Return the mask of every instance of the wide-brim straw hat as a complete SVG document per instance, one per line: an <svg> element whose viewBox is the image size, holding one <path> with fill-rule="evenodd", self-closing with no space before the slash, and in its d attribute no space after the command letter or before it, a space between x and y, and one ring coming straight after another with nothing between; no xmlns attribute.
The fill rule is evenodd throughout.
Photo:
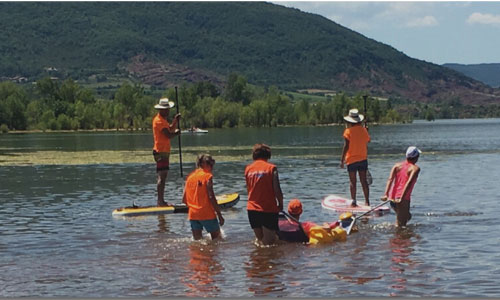
<svg viewBox="0 0 500 300"><path fill-rule="evenodd" d="M359 123L363 121L364 119L364 115L360 114L359 113L358 109L350 109L349 112L348 116L344 116L344 120L350 123Z"/></svg>
<svg viewBox="0 0 500 300"><path fill-rule="evenodd" d="M153 107L156 109L169 109L173 107L174 107L175 103L173 101L169 101L169 99L167 98L161 98L158 104Z"/></svg>

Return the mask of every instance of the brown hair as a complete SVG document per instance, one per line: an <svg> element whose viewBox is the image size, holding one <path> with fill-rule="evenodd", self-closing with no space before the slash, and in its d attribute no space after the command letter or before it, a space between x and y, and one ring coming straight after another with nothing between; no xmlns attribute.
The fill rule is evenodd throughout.
<svg viewBox="0 0 500 300"><path fill-rule="evenodd" d="M271 158L271 149L268 145L259 143L254 145L252 154L253 160L262 159L266 159L266 160Z"/></svg>
<svg viewBox="0 0 500 300"><path fill-rule="evenodd" d="M212 166L215 164L215 160L210 156L212 155L206 154L199 154L196 161L196 166L199 167L201 167L203 163L204 163L208 165Z"/></svg>

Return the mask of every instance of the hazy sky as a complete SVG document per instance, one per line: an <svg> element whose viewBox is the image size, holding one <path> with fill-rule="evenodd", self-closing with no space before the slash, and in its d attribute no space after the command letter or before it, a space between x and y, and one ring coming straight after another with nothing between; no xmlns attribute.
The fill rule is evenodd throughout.
<svg viewBox="0 0 500 300"><path fill-rule="evenodd" d="M476 64L481 63L500 63L500 2L384 2L380 1L348 2L312 1L305 2L283 1L272 1L276 4L297 8L303 11L321 15L339 24L357 32L367 37L391 46L411 57L438 64L449 63Z"/></svg>

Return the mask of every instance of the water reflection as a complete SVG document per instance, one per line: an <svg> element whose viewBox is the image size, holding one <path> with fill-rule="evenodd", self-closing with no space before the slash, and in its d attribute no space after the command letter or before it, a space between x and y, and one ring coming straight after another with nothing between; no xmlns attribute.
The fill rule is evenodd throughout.
<svg viewBox="0 0 500 300"><path fill-rule="evenodd" d="M158 233L165 233L169 231L167 225L169 225L166 220L165 215L158 215Z"/></svg>
<svg viewBox="0 0 500 300"><path fill-rule="evenodd" d="M275 292L280 292L285 290L285 286L280 278L284 271L282 267L281 268L280 258L287 256L279 246L272 246L270 247L256 247L249 255L249 260L245 263L246 275L249 280L248 286L248 290L258 296L268 296Z"/></svg>
<svg viewBox="0 0 500 300"><path fill-rule="evenodd" d="M396 228L394 235L389 241L389 245L391 252L391 262L390 269L393 273L391 277L393 277L392 280L391 290L397 290L391 293L391 296L396 296L396 292L406 292L408 281L407 277L410 276L404 273L409 269L413 269L417 263L417 262L412 259L412 255L416 243L415 239L420 237L413 231L412 227L404 227L402 228Z"/></svg>
<svg viewBox="0 0 500 300"><path fill-rule="evenodd" d="M210 242L205 241L201 242L194 242L189 245L189 260L188 271L186 277L181 279L187 288L186 293L186 297L217 297L220 291L220 285L225 285L222 276L216 276L225 270L223 266L219 261L218 252L218 244Z"/></svg>

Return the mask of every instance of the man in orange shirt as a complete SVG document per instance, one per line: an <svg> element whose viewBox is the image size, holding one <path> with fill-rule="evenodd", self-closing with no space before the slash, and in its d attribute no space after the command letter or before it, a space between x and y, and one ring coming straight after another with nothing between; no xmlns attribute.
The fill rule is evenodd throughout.
<svg viewBox="0 0 500 300"><path fill-rule="evenodd" d="M350 190L352 201L353 199L352 206L357 206L356 199L356 173L358 172L364 195L366 205L370 205L369 198L369 186L367 180L368 163L367 158L367 145L370 141L370 137L366 128L361 125L364 118L363 114L359 114L358 109L351 109L348 116L344 116L344 120L347 122L347 126L343 133L344 143L340 166L343 169L346 162L349 175L350 183Z"/></svg>
<svg viewBox="0 0 500 300"><path fill-rule="evenodd" d="M220 228L224 223L224 219L222 215L213 190L212 172L215 161L210 155L206 154L198 155L197 162L197 169L192 172L187 178L183 196L183 202L189 207L188 216L191 226L193 237L196 241L202 238L202 231L204 227L211 235L212 239L217 239L220 235Z"/></svg>
<svg viewBox="0 0 500 300"><path fill-rule="evenodd" d="M268 162L271 156L271 148L264 144L254 144L252 157L254 161L245 168L245 176L248 194L247 211L250 224L254 232L258 242L267 245L273 244L277 238L276 232L279 230L278 223L278 214L283 208L283 196L279 181L278 172L276 166Z"/></svg>
<svg viewBox="0 0 500 300"><path fill-rule="evenodd" d="M170 112L170 108L174 107L174 102L168 100L168 98L162 98L154 108L158 110L158 114L154 118L152 123L154 139L153 155L156 162L157 178L157 206L166 206L171 204L164 202L164 190L169 168L169 159L171 147L170 143L170 139L180 134L180 131L176 127L180 118L180 114L176 114L171 124L170 125L167 119Z"/></svg>

